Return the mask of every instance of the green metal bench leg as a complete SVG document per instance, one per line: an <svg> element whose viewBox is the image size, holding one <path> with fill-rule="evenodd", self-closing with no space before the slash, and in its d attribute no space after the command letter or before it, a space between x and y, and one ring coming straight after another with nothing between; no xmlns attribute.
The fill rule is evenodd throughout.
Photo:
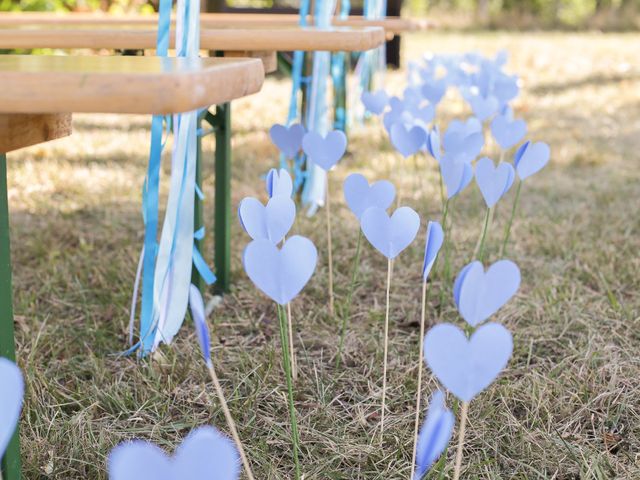
<svg viewBox="0 0 640 480"><path fill-rule="evenodd" d="M203 201L196 192L194 202L194 231L198 230L204 225L203 212ZM196 185L202 189L202 136L197 134L197 145L196 168L196 172L195 177ZM194 265L192 269L191 283L197 287L203 294L205 290L205 282ZM202 254L202 247L203 241L196 239L194 241L194 247L197 248ZM204 116L202 114L198 116L198 121L197 125L200 130Z"/></svg>
<svg viewBox="0 0 640 480"><path fill-rule="evenodd" d="M216 129L215 134L216 140L215 163L215 222L214 239L215 245L214 258L217 280L216 284L222 292L228 292L230 280L231 246L230 240L231 229L231 103L216 106Z"/></svg>
<svg viewBox="0 0 640 480"><path fill-rule="evenodd" d="M15 346L12 301L11 263L10 256L9 214L8 207L6 154L0 152L0 356L15 361ZM3 480L21 480L21 469L19 436L18 427L9 444L1 464L1 469Z"/></svg>

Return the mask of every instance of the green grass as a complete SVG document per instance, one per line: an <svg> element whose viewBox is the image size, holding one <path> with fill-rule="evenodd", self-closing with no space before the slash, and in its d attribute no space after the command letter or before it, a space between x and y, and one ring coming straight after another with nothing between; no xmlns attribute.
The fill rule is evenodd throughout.
<svg viewBox="0 0 640 480"><path fill-rule="evenodd" d="M640 294L640 215L640 69L637 56L638 35L563 34L506 34L468 35L449 33L407 37L405 55L413 59L425 51L454 52L479 49L488 54L505 47L511 51L510 70L521 75L524 89L515 112L527 119L531 137L551 144L552 164L525 183L509 254L520 266L524 278L519 294L494 317L514 333L515 351L506 373L471 404L462 478L474 479L640 479ZM71 138L17 152L8 157L18 354L28 385L21 435L26 479L102 479L109 450L120 441L136 437L152 440L171 451L191 427L208 423L227 428L202 363L189 321L172 346L147 361L113 356L125 347L131 288L143 235L139 196L148 155L149 117L77 116ZM421 265L425 219L439 219L441 207L434 161L420 158L416 166L402 165L376 122L351 131L349 155L332 175L336 288L339 303L345 299L357 237L356 222L342 201L341 183L348 173L359 170L371 178L391 178L402 192L403 202L416 208L424 220L418 241L395 262L392 296L387 431L383 449L376 440L379 415L386 262L365 242L360 277L354 297L343 365L336 372L334 364L340 321L327 315L324 215L299 216L294 230L313 239L321 253L316 273L293 307L299 370L296 397L302 443L302 464L306 479L393 479L409 477L416 379ZM258 479L289 479L293 473L284 376L281 369L276 308L251 285L241 269L240 254L249 237L233 224L233 289L212 313L216 367ZM262 93L234 104L234 205L245 195L266 196L259 175L276 163L276 154L267 137L268 126L285 118L289 87L285 80L268 79ZM453 204L453 273L469 260L482 226L483 203L474 185ZM486 260L495 261L514 191L500 203L487 243ZM436 276L427 321L460 321L447 291L443 305L438 304L441 283ZM456 96L446 99L439 113L442 122L468 113ZM213 169L211 155L204 168L208 218L212 219ZM398 92L404 85L404 71L387 75L389 88ZM452 472L454 449L449 449L445 477ZM437 388L427 370L426 395ZM205 252L213 252L210 235Z"/></svg>

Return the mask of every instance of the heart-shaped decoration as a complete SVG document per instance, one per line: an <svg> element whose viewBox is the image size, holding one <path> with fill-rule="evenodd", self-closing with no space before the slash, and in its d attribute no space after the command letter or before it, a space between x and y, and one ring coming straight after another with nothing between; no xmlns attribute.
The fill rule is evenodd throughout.
<svg viewBox="0 0 640 480"><path fill-rule="evenodd" d="M108 461L109 480L207 480L213 478L217 480L238 480L240 473L240 463L237 451L233 443L214 428L209 426L204 426L193 430L177 449L174 456L170 457L160 448L153 443L137 440L120 444L111 451Z"/></svg>
<svg viewBox="0 0 640 480"><path fill-rule="evenodd" d="M455 419L453 413L445 406L444 395L439 389L432 396L429 406L426 418L420 430L416 450L416 468L414 480L421 480L435 461L442 453L449 442L452 435Z"/></svg>
<svg viewBox="0 0 640 480"><path fill-rule="evenodd" d="M5 358L0 358L0 459L2 458L12 437L19 420L24 393L24 381L21 373L18 367L12 362Z"/></svg>
<svg viewBox="0 0 640 480"><path fill-rule="evenodd" d="M377 207L371 207L364 212L361 218L361 227L364 234L370 243L388 259L393 259L407 247L410 245L417 235L420 225L420 217L414 210L409 207L401 207L395 210L391 218L384 209Z"/></svg>
<svg viewBox="0 0 640 480"><path fill-rule="evenodd" d="M295 220L296 210L295 203L290 197L282 196L273 196L265 206L257 199L250 197L243 199L240 204L238 210L238 215L242 226L253 240L264 239L274 244L278 243L284 238L291 228Z"/></svg>
<svg viewBox="0 0 640 480"><path fill-rule="evenodd" d="M302 146L302 140L306 132L304 127L300 124L293 124L289 127L279 124L274 124L270 130L270 137L272 141L287 158L294 158L300 150Z"/></svg>
<svg viewBox="0 0 640 480"><path fill-rule="evenodd" d="M424 129L418 126L414 126L410 129L406 128L404 124L398 122L391 126L390 135L391 142L398 152L402 154L406 158L419 152L422 147L425 143L427 139L427 135Z"/></svg>
<svg viewBox="0 0 640 480"><path fill-rule="evenodd" d="M382 114L389 102L389 98L386 92L382 89L374 92L370 92L366 91L362 94L361 99L364 106L365 106L366 110L376 115Z"/></svg>
<svg viewBox="0 0 640 480"><path fill-rule="evenodd" d="M468 101L475 115L480 121L484 121L493 115L498 111L499 104L496 98L492 96L485 97L481 95L473 95L469 97Z"/></svg>
<svg viewBox="0 0 640 480"><path fill-rule="evenodd" d="M290 302L304 287L311 277L315 269L317 260L317 250L309 239L299 236L293 236L286 240L281 250L267 240L254 240L246 248L243 255L243 263L247 274L257 288L280 305L284 305Z"/></svg>
<svg viewBox="0 0 640 480"><path fill-rule="evenodd" d="M428 152L434 159L440 163L442 155L441 149L440 134L438 127L436 125L429 133L427 137L426 146Z"/></svg>
<svg viewBox="0 0 640 480"><path fill-rule="evenodd" d="M422 273L423 275L423 281L426 282L434 263L437 255L443 243L444 237L444 233L442 227L438 222L430 221L427 226L425 250Z"/></svg>
<svg viewBox="0 0 640 480"><path fill-rule="evenodd" d="M550 149L548 144L542 142L532 143L529 140L516 151L514 159L516 170L521 180L525 179L541 170L548 162L550 158Z"/></svg>
<svg viewBox="0 0 640 480"><path fill-rule="evenodd" d="M471 166L464 157L455 157L445 154L441 160L440 165L441 173L445 184L447 188L447 197L450 199L462 191L471 181L473 177L473 170Z"/></svg>
<svg viewBox="0 0 640 480"><path fill-rule="evenodd" d="M402 99L395 96L389 100L390 109L383 117L383 123L385 130L389 133L392 125L402 120L402 116L405 110L405 105Z"/></svg>
<svg viewBox="0 0 640 480"><path fill-rule="evenodd" d="M395 188L393 184L386 180L382 180L375 182L370 185L364 176L360 174L355 173L350 175L346 178L343 186L345 201L355 216L359 219L366 210L371 207L378 207L384 210L390 207L395 197Z"/></svg>
<svg viewBox="0 0 640 480"><path fill-rule="evenodd" d="M338 130L333 130L324 137L315 132L307 132L304 136L302 142L302 146L305 153L313 162L326 171L329 171L342 157L346 151L347 143L347 139L344 133Z"/></svg>
<svg viewBox="0 0 640 480"><path fill-rule="evenodd" d="M525 135L527 131L527 126L525 121L521 119L513 120L506 115L498 115L491 121L491 131L497 142L503 150L507 150L517 144Z"/></svg>
<svg viewBox="0 0 640 480"><path fill-rule="evenodd" d="M446 131L443 137L443 146L444 150L448 155L456 157L464 158L465 161L470 162L479 154L484 145L484 136L482 132L482 125L476 117L471 117L464 122L457 120L452 121Z"/></svg>
<svg viewBox="0 0 640 480"><path fill-rule="evenodd" d="M470 401L494 381L507 364L512 352L513 346L512 335L505 327L496 323L489 323L478 328L469 340L461 329L451 324L439 324L430 329L424 340L424 358L428 366L441 383L460 400L466 402Z"/></svg>
<svg viewBox="0 0 640 480"><path fill-rule="evenodd" d="M492 160L487 157L483 157L476 163L476 181L486 203L488 208L492 208L509 189L512 185L515 177L515 172L510 163L501 162L496 168Z"/></svg>
<svg viewBox="0 0 640 480"><path fill-rule="evenodd" d="M500 260L491 265L485 274L484 268L481 262L475 261L464 267L454 282L454 300L462 317L472 326L476 326L490 317L513 297L519 288L521 277L519 269L515 263L509 260Z"/></svg>
<svg viewBox="0 0 640 480"><path fill-rule="evenodd" d="M286 169L282 168L279 170L273 168L268 171L265 182L267 192L270 198L276 196L282 196L290 198L292 197L293 189L293 182L289 173Z"/></svg>
<svg viewBox="0 0 640 480"><path fill-rule="evenodd" d="M421 92L423 97L429 101L433 105L437 105L441 100L445 94L447 89L447 85L446 80L442 79L440 80L431 80L422 85Z"/></svg>

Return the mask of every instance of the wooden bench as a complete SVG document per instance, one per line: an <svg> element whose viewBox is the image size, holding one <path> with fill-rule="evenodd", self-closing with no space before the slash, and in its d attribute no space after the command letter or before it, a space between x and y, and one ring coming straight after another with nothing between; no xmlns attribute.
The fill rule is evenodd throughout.
<svg viewBox="0 0 640 480"><path fill-rule="evenodd" d="M211 58L197 59L146 57L76 57L20 56L0 56L0 356L15 360L14 329L13 321L6 153L11 151L71 134L71 115L76 112L138 114L167 114L202 109L214 104L221 104L256 92L261 88L264 78L264 70L259 60ZM19 480L21 475L19 441L17 431L0 466L4 480ZM216 202L230 199L220 199L216 188ZM230 221L223 218L215 221Z"/></svg>

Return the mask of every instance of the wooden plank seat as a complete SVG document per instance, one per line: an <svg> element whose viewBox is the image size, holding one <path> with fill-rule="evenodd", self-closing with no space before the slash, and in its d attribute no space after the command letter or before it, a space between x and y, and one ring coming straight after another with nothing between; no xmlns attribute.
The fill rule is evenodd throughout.
<svg viewBox="0 0 640 480"><path fill-rule="evenodd" d="M261 62L256 59L235 59L213 58L193 59L149 57L64 57L7 55L0 57L0 356L14 360L15 354L12 294L6 152L71 134L71 114L76 112L169 114L202 109L214 104L222 104L256 92L262 87L264 72ZM8 446L0 467L0 476L7 480L21 480L19 436L17 431Z"/></svg>

